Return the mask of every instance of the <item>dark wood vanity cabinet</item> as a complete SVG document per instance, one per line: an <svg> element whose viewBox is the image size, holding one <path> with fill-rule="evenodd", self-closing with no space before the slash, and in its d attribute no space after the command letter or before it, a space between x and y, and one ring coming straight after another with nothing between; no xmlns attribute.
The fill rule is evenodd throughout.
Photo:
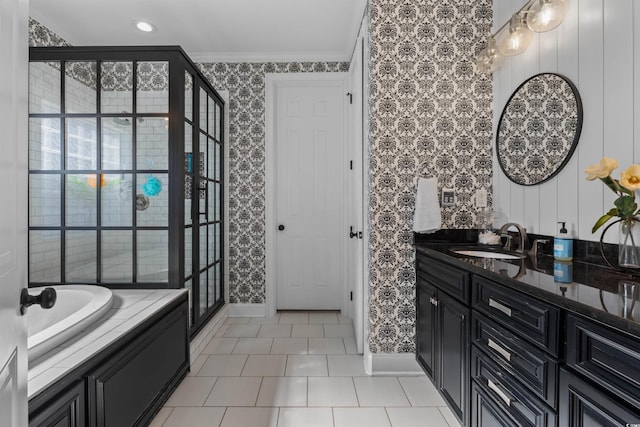
<svg viewBox="0 0 640 427"><path fill-rule="evenodd" d="M640 340L635 336L520 290L521 283L510 287L503 279L493 280L417 252L417 317L416 344L417 360L455 413L465 425L488 427L518 426L523 427L626 427L640 425Z"/></svg>
<svg viewBox="0 0 640 427"><path fill-rule="evenodd" d="M452 411L463 425L469 425L469 354L470 309L464 303L450 295L442 289L452 290L457 297L468 296L468 291L462 288L468 287L468 273L429 259L419 258L418 265L417 296L417 331L416 338L417 360L425 372L432 380ZM429 269L432 265L435 271L445 271L448 273L440 278Z"/></svg>

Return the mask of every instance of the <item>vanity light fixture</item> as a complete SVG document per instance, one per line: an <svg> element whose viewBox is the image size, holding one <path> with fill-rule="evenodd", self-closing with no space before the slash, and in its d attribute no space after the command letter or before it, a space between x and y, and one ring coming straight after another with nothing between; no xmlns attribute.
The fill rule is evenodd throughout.
<svg viewBox="0 0 640 427"><path fill-rule="evenodd" d="M157 28L152 24L149 22L140 20L138 21L134 21L134 24L138 30L145 32L156 32Z"/></svg>
<svg viewBox="0 0 640 427"><path fill-rule="evenodd" d="M525 17L519 13L513 15L508 24L508 30L503 30L498 33L497 44L498 49L504 56L513 56L524 52L530 44L533 38L533 32L530 30L525 21Z"/></svg>
<svg viewBox="0 0 640 427"><path fill-rule="evenodd" d="M504 60L504 56L513 56L524 52L532 41L533 32L546 32L558 27L566 15L568 8L569 0L527 0L525 4L504 24L493 34L488 37L486 47L479 52L476 63L481 73L490 74L497 70Z"/></svg>
<svg viewBox="0 0 640 427"><path fill-rule="evenodd" d="M528 9L527 24L530 29L536 32L544 32L549 31L559 26L562 21L565 17L568 9L568 0L538 0Z"/></svg>
<svg viewBox="0 0 640 427"><path fill-rule="evenodd" d="M504 61L504 56L498 51L495 39L492 34L489 38L487 42L487 46L483 49L477 59L476 64L481 73L492 73L500 67Z"/></svg>

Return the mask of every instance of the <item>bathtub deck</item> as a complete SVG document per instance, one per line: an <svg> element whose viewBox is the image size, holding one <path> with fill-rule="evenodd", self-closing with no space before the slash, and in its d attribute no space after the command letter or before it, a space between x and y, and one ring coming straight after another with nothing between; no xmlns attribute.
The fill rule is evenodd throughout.
<svg viewBox="0 0 640 427"><path fill-rule="evenodd" d="M66 342L30 363L28 374L28 398L30 399L66 375L75 368L101 351L122 336L133 329L187 292L186 289L169 290L161 289L146 289L123 290L113 290L114 299L112 307L103 318L76 337Z"/></svg>

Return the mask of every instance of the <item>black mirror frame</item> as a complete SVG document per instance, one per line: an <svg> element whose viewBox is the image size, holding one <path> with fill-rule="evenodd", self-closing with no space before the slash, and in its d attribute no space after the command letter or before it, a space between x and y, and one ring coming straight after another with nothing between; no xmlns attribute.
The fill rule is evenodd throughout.
<svg viewBox="0 0 640 427"><path fill-rule="evenodd" d="M550 180L556 176L567 164L574 153L580 138L583 122L583 107L580 95L576 85L569 79L565 76L557 73L547 72L543 72L532 76L527 79L517 87L511 95L503 108L496 132L495 143L497 158L499 164L502 171L507 178L518 185L527 186L531 186L540 184ZM570 148L562 163L558 166L554 172L544 179L533 183L525 183L517 182L505 169L499 147L499 141L500 131L506 111L512 100L525 85L535 78L547 75L552 75L560 78L566 82L571 89L576 101L577 116L576 128L573 140Z"/></svg>

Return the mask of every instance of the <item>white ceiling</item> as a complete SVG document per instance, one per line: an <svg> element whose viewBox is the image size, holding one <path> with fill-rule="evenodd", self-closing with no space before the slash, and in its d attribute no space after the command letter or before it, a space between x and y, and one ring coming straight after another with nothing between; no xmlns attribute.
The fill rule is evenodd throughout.
<svg viewBox="0 0 640 427"><path fill-rule="evenodd" d="M349 61L367 0L30 0L30 15L74 45L180 45L194 61ZM157 33L141 33L132 23L137 20L147 20L157 27Z"/></svg>

